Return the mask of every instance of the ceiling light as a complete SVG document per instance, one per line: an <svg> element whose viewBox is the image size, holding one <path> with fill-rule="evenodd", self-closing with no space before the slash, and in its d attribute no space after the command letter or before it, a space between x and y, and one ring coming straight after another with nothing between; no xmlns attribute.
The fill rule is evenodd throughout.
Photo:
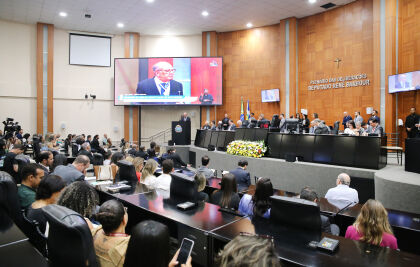
<svg viewBox="0 0 420 267"><path fill-rule="evenodd" d="M246 27L250 28L254 26L253 25L251 22L248 22L246 25Z"/></svg>
<svg viewBox="0 0 420 267"><path fill-rule="evenodd" d="M308 0L308 2L312 4L316 2L316 0Z"/></svg>
<svg viewBox="0 0 420 267"><path fill-rule="evenodd" d="M209 15L208 11L202 11L201 15L202 13L202 16L206 16L205 17Z"/></svg>
<svg viewBox="0 0 420 267"><path fill-rule="evenodd" d="M117 23L117 27L122 28L124 27L124 24L122 23Z"/></svg>
<svg viewBox="0 0 420 267"><path fill-rule="evenodd" d="M59 12L59 16L63 17L67 17L67 13L65 12Z"/></svg>
<svg viewBox="0 0 420 267"><path fill-rule="evenodd" d="M146 0L146 2L151 3L155 2L153 1L155 0Z"/></svg>

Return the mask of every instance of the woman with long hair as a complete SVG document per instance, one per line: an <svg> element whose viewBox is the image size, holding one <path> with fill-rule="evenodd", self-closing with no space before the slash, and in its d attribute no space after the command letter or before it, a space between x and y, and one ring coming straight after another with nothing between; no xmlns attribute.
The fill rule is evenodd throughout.
<svg viewBox="0 0 420 267"><path fill-rule="evenodd" d="M271 182L269 178L264 178L260 177L257 182L255 193L254 195L245 194L242 198L239 204L239 212L244 215L254 216L255 215L261 217L268 218L270 217L271 203L270 198L273 194L273 187Z"/></svg>
<svg viewBox="0 0 420 267"><path fill-rule="evenodd" d="M237 210L239 206L240 198L237 192L237 185L236 180L234 175L230 173L227 173L223 175L221 182L221 186L220 190L216 190L211 196L211 200L210 202L221 207L226 208Z"/></svg>
<svg viewBox="0 0 420 267"><path fill-rule="evenodd" d="M132 162L135 168L137 178L140 183L141 177L141 172L143 168L144 164L144 159L140 157L135 157Z"/></svg>
<svg viewBox="0 0 420 267"><path fill-rule="evenodd" d="M369 199L363 206L360 213L357 218L354 224L348 227L346 232L345 237L354 240L359 240L368 243L384 247L389 247L393 249L398 249L397 240L393 234L391 227L388 220L388 216L387 212L383 206L380 202L372 199Z"/></svg>
<svg viewBox="0 0 420 267"><path fill-rule="evenodd" d="M153 159L148 159L150 160L147 160L144 166L142 171L141 176L140 182L148 186L154 187L156 183L157 178L156 177L154 174L158 166L157 162Z"/></svg>

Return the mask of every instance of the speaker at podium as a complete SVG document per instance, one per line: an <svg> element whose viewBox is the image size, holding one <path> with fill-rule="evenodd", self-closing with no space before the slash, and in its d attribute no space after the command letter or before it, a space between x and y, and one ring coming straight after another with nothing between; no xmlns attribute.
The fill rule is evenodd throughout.
<svg viewBox="0 0 420 267"><path fill-rule="evenodd" d="M176 145L190 145L191 143L191 121L172 121L172 142Z"/></svg>

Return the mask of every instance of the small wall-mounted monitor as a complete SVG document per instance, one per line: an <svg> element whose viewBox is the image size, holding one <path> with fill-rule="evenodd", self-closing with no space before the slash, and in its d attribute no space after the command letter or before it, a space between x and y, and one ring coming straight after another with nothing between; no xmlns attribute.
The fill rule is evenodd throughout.
<svg viewBox="0 0 420 267"><path fill-rule="evenodd" d="M262 102L278 102L280 101L279 94L279 89L271 89L267 90L261 90L261 94Z"/></svg>
<svg viewBox="0 0 420 267"><path fill-rule="evenodd" d="M388 85L389 93L405 92L406 91L419 90L420 88L420 71L414 71L416 72L411 72L394 75L388 76Z"/></svg>

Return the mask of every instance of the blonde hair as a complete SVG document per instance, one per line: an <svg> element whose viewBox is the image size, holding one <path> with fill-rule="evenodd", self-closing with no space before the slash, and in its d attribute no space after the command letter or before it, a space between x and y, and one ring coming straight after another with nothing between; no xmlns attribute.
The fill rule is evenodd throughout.
<svg viewBox="0 0 420 267"><path fill-rule="evenodd" d="M129 161L129 162L133 163L134 158L131 156L126 156L125 160Z"/></svg>
<svg viewBox="0 0 420 267"><path fill-rule="evenodd" d="M132 160L134 161L132 162L135 168L136 172L141 172L141 168L139 167L143 166L144 162L144 159L141 157L136 157Z"/></svg>
<svg viewBox="0 0 420 267"><path fill-rule="evenodd" d="M153 176L155 171L156 171L158 165L156 161L154 159L151 159L147 160L143 168L141 178L141 182L144 182L147 177L149 176Z"/></svg>
<svg viewBox="0 0 420 267"><path fill-rule="evenodd" d="M245 267L257 266L260 267L276 267L280 266L280 262L276 253L273 245L269 239L265 239L257 236L243 236L239 235L227 244L221 252L220 251L218 257L219 266L222 267L238 266Z"/></svg>
<svg viewBox="0 0 420 267"><path fill-rule="evenodd" d="M206 180L205 176L201 173L196 173L196 175L194 177L195 182L197 183L198 187L197 191L199 192L203 191L206 185Z"/></svg>
<svg viewBox="0 0 420 267"><path fill-rule="evenodd" d="M372 199L370 199L362 206L361 211L353 225L356 229L358 233L362 235L359 241L370 243L375 245L379 245L382 241L383 233L393 234L391 227L388 220L388 216L387 212L383 206L380 202Z"/></svg>

